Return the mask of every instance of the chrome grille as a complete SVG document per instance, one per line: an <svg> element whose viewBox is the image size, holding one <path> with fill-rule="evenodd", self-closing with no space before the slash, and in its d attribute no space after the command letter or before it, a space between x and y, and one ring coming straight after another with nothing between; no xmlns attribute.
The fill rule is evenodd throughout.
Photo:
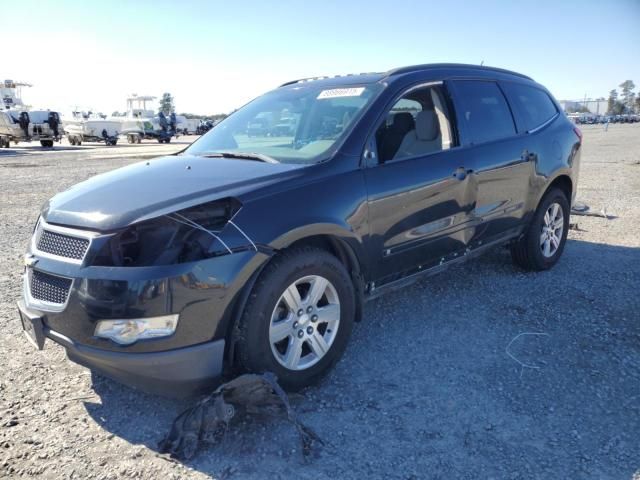
<svg viewBox="0 0 640 480"><path fill-rule="evenodd" d="M30 294L33 299L45 302L62 305L66 302L72 282L72 279L57 276L34 270L30 274Z"/></svg>
<svg viewBox="0 0 640 480"><path fill-rule="evenodd" d="M90 243L88 239L84 238L75 237L48 230L42 230L37 245L38 250L49 254L76 260L82 260L87 250Z"/></svg>

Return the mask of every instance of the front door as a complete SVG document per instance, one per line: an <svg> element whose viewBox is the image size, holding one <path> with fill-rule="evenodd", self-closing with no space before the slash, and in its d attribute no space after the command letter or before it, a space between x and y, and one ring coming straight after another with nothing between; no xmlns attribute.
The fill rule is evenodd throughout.
<svg viewBox="0 0 640 480"><path fill-rule="evenodd" d="M370 230L369 253L374 262L374 277L379 285L446 261L445 256L464 250L474 231L469 221L475 200L475 188L472 174L468 173L466 161L467 150L456 148L456 133L451 121L450 108L442 83L409 89L395 102L375 136L375 159L365 171L368 198Z"/></svg>

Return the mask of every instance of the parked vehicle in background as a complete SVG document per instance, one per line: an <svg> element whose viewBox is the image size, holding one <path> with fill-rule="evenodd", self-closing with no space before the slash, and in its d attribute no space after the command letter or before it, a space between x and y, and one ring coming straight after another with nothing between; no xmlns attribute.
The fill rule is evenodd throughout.
<svg viewBox="0 0 640 480"><path fill-rule="evenodd" d="M205 120L201 120L196 130L196 134L199 135L203 135L213 128L214 127L216 123L212 120L207 119Z"/></svg>
<svg viewBox="0 0 640 480"><path fill-rule="evenodd" d="M527 76L500 69L468 65L438 64L406 67L383 73L291 81L243 106L179 154L134 164L90 179L53 197L43 207L25 258L24 295L18 305L23 329L39 349L47 338L64 346L70 359L127 384L155 392L179 396L210 388L224 369L275 373L285 387L296 389L317 381L338 361L347 344L354 323L362 317L364 302L501 245L508 245L514 263L525 270L540 271L552 268L562 256L569 227L570 208L577 189L582 136L547 90ZM286 111L300 116L294 130L283 136L249 137L247 128L261 118L284 118Z"/></svg>
<svg viewBox="0 0 640 480"><path fill-rule="evenodd" d="M295 132L297 123L297 119L293 117L282 117L277 124L272 127L271 132L271 136L292 136Z"/></svg>
<svg viewBox="0 0 640 480"><path fill-rule="evenodd" d="M269 133L270 129L270 119L264 116L260 116L253 119L248 122L246 132L249 137L256 136L265 136Z"/></svg>
<svg viewBox="0 0 640 480"><path fill-rule="evenodd" d="M108 146L116 146L119 133L122 127L122 121L119 119L107 119L107 116L99 113L75 111L68 116L63 117L64 121L64 131L70 144L78 146L85 142L103 142Z"/></svg>
<svg viewBox="0 0 640 480"><path fill-rule="evenodd" d="M178 130L181 134L186 135L193 135L197 133L198 127L201 123L201 119L196 119L192 118L190 119L182 116L178 116Z"/></svg>

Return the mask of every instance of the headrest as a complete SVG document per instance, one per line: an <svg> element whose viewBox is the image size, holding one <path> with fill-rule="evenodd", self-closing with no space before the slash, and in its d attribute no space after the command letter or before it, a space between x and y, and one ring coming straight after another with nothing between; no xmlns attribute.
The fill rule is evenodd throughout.
<svg viewBox="0 0 640 480"><path fill-rule="evenodd" d="M426 110L418 112L415 120L416 126L416 136L418 140L425 141L433 141L440 135L437 116L434 110Z"/></svg>
<svg viewBox="0 0 640 480"><path fill-rule="evenodd" d="M392 129L400 132L404 134L408 132L414 128L415 123L412 115L408 112L402 112L394 114L392 122Z"/></svg>

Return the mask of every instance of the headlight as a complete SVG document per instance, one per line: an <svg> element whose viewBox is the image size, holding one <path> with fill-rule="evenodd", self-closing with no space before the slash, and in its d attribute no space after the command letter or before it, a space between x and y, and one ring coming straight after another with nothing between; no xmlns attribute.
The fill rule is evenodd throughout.
<svg viewBox="0 0 640 480"><path fill-rule="evenodd" d="M198 260L218 255L231 253L231 249L222 238L222 231L233 216L241 207L240 202L233 198L225 198L179 211L135 224L117 233L106 243L93 260L92 266L148 266L167 265Z"/></svg>
<svg viewBox="0 0 640 480"><path fill-rule="evenodd" d="M179 318L178 314L149 318L133 319L102 320L98 322L95 331L95 336L111 340L122 345L129 345L139 340L152 338L156 338L170 336L175 332Z"/></svg>

